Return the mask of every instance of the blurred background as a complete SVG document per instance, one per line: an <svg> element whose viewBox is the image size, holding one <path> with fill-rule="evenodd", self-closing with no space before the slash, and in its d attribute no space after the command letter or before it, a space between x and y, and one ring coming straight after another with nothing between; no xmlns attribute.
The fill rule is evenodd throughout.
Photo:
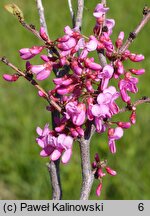
<svg viewBox="0 0 150 216"><path fill-rule="evenodd" d="M0 79L0 173L0 199L51 199L51 188L49 176L46 165L48 158L42 158L39 156L40 148L35 142L36 134L36 127L39 126L43 128L46 122L51 122L50 113L45 110L46 102L37 96L37 92L29 83L22 79L15 83L8 83L2 80L2 73L12 73L11 69L0 63L0 70L1 74ZM104 179L102 193L100 199L150 199L150 152L149 148L150 142L150 104L144 104L137 107L137 123L125 132L123 138L117 142L117 153L113 155L109 153L106 135L95 135L92 140L91 149L91 160L93 161L95 152L99 153L102 159L108 159L108 165L117 171L117 176L113 177L107 175ZM18 53L18 50L25 47L31 47L34 45L41 45L40 41L22 27L14 17L4 10L4 5L11 2L15 3L23 10L26 21L35 25L39 30L39 18L34 0L0 0L0 56L7 56L9 60L23 70L26 62L21 60ZM140 20L142 16L142 10L146 2L145 0L134 0L134 2L129 0L115 1L107 0L110 9L108 13L108 18L115 18L116 24L112 38L114 42L121 30L125 31L125 38L133 30ZM140 77L138 86L139 90L138 94L133 95L133 101L144 96L150 96L150 73L149 69L150 65L150 51L149 47L150 27L150 22L140 34L131 46L130 50L137 53L141 53L145 55L145 60L141 63L130 64L130 62L126 62L126 68L130 68L134 66L137 68L146 68L146 73ZM79 151L78 143L74 143L73 151L73 155L70 161L67 165L61 165L61 175L63 191L63 199L79 199L81 179L81 173ZM50 38L54 39L63 35L63 27L71 24L70 14L68 9L67 0L63 0L49 1L43 0ZM90 35L95 22L92 12L99 1L95 0L90 1L85 0L85 4L83 26L82 30L85 35ZM52 88L52 83L50 79L40 84L47 90ZM97 199L94 192L99 181L95 181L90 198L91 199ZM125 114L117 117L121 120L128 121L129 112ZM30 61L35 64L41 64L39 56ZM73 0L74 8L76 5L77 0Z"/></svg>

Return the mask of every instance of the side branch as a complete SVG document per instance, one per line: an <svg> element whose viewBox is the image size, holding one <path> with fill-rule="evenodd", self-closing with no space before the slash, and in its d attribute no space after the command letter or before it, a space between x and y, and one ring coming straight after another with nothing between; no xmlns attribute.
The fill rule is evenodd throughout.
<svg viewBox="0 0 150 216"><path fill-rule="evenodd" d="M50 104L57 110L60 112L62 111L61 107L54 101L50 98L47 92L32 78L31 74L25 73L18 68L10 62L4 57L0 57L0 61L1 61L5 64L7 65L18 73L18 75L22 76L23 77L28 81L36 88L43 93L44 97L48 102Z"/></svg>
<svg viewBox="0 0 150 216"><path fill-rule="evenodd" d="M141 104L148 103L150 103L150 97L147 97L145 96L140 99L136 101L132 104L129 106L123 107L122 110L121 108L119 112L121 113L124 112L131 110L132 110L132 108L137 106Z"/></svg>
<svg viewBox="0 0 150 216"><path fill-rule="evenodd" d="M82 22L83 14L84 4L84 0L78 0L78 6L76 19L75 26L77 29L77 30L81 31Z"/></svg>
<svg viewBox="0 0 150 216"><path fill-rule="evenodd" d="M150 12L149 8L146 14L145 14L143 18L139 24L135 29L134 31L130 33L128 38L120 49L119 52L120 54L124 52L126 50L127 50L130 45L139 33L148 22L150 19Z"/></svg>

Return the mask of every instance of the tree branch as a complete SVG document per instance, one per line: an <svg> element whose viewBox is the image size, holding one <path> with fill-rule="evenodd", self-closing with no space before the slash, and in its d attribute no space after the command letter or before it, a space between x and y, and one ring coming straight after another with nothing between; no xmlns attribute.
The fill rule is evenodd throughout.
<svg viewBox="0 0 150 216"><path fill-rule="evenodd" d="M123 53L126 49L127 50L130 45L139 33L148 22L150 19L150 9L148 9L147 13L144 15L141 21L138 25L133 32L130 33L128 38L122 46L119 51L119 54Z"/></svg>
<svg viewBox="0 0 150 216"><path fill-rule="evenodd" d="M43 3L42 5L42 0L36 0L37 7L39 15L40 21L40 25L42 28L43 26L47 35L48 35L47 25L46 22L45 17Z"/></svg>
<svg viewBox="0 0 150 216"><path fill-rule="evenodd" d="M81 31L82 22L83 14L84 4L84 0L78 0L78 6L76 19L75 24L75 28L79 31Z"/></svg>
<svg viewBox="0 0 150 216"><path fill-rule="evenodd" d="M60 172L59 168L60 160L56 160L58 161L51 161L48 163L47 164L48 170L50 174L51 181L52 187L52 199L55 200L60 200L62 196L61 182L60 179Z"/></svg>
<svg viewBox="0 0 150 216"><path fill-rule="evenodd" d="M93 184L94 176L91 170L90 155L90 145L91 139L95 131L95 129L94 124L93 126L91 122L88 122L88 125L86 130L85 133L84 137L79 140L80 146L81 155L81 159L82 177L82 184L80 198L82 200L87 200L89 197L91 190Z"/></svg>
<svg viewBox="0 0 150 216"><path fill-rule="evenodd" d="M68 0L68 4L70 12L70 13L72 20L72 25L74 29L75 26L75 15L72 5L72 0Z"/></svg>
<svg viewBox="0 0 150 216"><path fill-rule="evenodd" d="M62 109L56 102L51 99L46 91L34 80L30 74L26 73L25 73L18 68L10 62L9 62L7 58L3 57L0 57L0 61L1 61L5 64L10 67L14 70L21 76L23 77L28 81L36 88L44 94L44 97L48 102L50 104L57 110L60 112L62 111Z"/></svg>

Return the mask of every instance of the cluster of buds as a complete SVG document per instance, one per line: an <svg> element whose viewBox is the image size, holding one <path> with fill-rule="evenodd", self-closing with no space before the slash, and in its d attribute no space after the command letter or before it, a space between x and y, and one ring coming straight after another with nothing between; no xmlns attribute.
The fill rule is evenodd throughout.
<svg viewBox="0 0 150 216"><path fill-rule="evenodd" d="M144 59L144 55L131 53L129 50L121 51L124 38L124 32L120 32L114 45L111 39L111 36L115 22L113 19L106 19L106 14L109 9L102 4L98 4L95 9L93 15L96 19L96 23L93 30L94 34L87 37L81 34L76 28L72 29L68 26L65 27L63 36L53 41L49 39L43 27L40 29L39 33L45 45L40 46L34 46L31 48L24 48L20 50L20 57L24 60L28 60L39 54L45 50L50 50L53 55L42 55L40 56L44 63L40 65L34 65L27 61L26 66L26 72L33 76L35 75L37 80L41 81L47 79L53 71L61 76L52 79L55 87L48 92L50 98L57 102L62 109L62 117L59 119L55 119L56 126L54 130L50 130L47 123L43 130L38 127L37 130L38 135L37 142L42 149L41 156L45 157L49 156L51 160L55 161L62 156L62 162L67 163L71 157L72 153L72 145L74 140L83 136L86 127L89 122L95 125L96 133L102 133L107 131L108 137L108 145L111 153L116 153L116 148L115 141L119 139L123 136L124 129L126 129L136 122L136 108L132 105L130 93L138 93L137 83L139 79L135 75L140 76L146 71L143 69L137 69L131 68L127 70L124 66L124 62L129 60L135 62L139 62ZM97 189L97 195L99 195L101 190L102 184L101 180L105 174L101 171L105 169L107 173L115 176L116 172L107 167L105 162L100 162L97 154L93 166L95 177L100 180L100 183ZM131 113L127 122L117 121L112 120L113 116L119 113L120 109L116 102L118 99L122 100L129 109ZM99 55L103 53L106 58L108 63L104 65L98 62L93 58L88 55L95 50ZM4 79L8 81L17 81L19 77L17 74L12 75L4 74ZM117 83L114 87L110 82L113 78ZM53 112L54 106L50 106L46 109ZM44 97L40 91L39 95ZM56 97L59 93L60 97Z"/></svg>
<svg viewBox="0 0 150 216"><path fill-rule="evenodd" d="M99 183L96 190L96 195L99 196L100 196L102 188L102 181L104 176L106 176L106 173L112 175L110 176L115 176L117 174L116 171L112 170L111 168L107 166L107 162L106 160L102 161L101 161L99 156L97 152L95 155L95 160L92 164L92 167L95 179L96 179L100 182Z"/></svg>

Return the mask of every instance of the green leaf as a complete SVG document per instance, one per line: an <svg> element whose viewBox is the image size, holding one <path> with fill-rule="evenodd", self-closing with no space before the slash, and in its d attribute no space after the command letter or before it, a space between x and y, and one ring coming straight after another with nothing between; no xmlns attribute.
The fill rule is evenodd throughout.
<svg viewBox="0 0 150 216"><path fill-rule="evenodd" d="M18 16L16 17L20 20L18 21L23 21L24 20L24 16L22 11L21 10L16 4L12 3L13 4L8 4L3 7L7 10L7 11L15 16Z"/></svg>

